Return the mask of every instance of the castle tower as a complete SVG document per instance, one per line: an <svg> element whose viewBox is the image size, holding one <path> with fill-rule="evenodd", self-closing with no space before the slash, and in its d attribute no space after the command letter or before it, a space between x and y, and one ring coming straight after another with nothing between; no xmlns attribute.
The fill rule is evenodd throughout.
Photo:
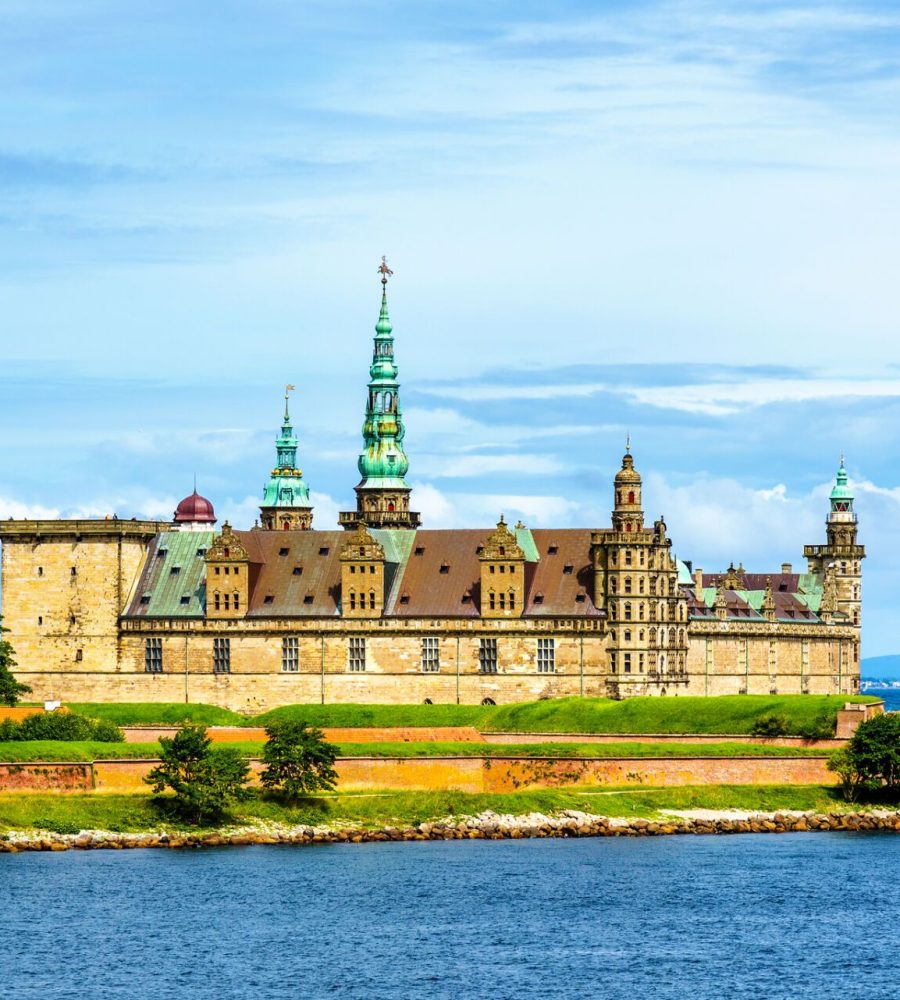
<svg viewBox="0 0 900 1000"><path fill-rule="evenodd" d="M848 476L842 455L841 462L830 497L830 507L826 522L826 545L804 545L804 554L808 562L808 572L818 576L826 593L830 587L834 594L829 594L835 606L834 610L845 615L851 624L859 627L861 615L861 560L865 558L865 547L857 543L857 516L854 510L854 494L848 483Z"/></svg>
<svg viewBox="0 0 900 1000"><path fill-rule="evenodd" d="M404 478L410 464L402 446L405 433L399 399L398 369L394 361L394 343L386 296L387 279L392 273L383 257L379 271L383 288L380 315L376 325L365 420L363 427L364 450L359 458L358 466L362 479L355 488L357 499L357 511L339 513L339 524L350 531L362 520L371 527L416 529L420 523L420 514L410 511L410 490Z"/></svg>
<svg viewBox="0 0 900 1000"><path fill-rule="evenodd" d="M384 549L369 532L363 522L359 522L354 532L348 535L340 553L341 573L341 612L344 617L361 618L379 618L383 613L385 581L385 556Z"/></svg>
<svg viewBox="0 0 900 1000"><path fill-rule="evenodd" d="M641 493L641 476L634 468L634 462L630 450L630 438L626 444L626 452L622 460L622 469L615 475L614 498L614 506L612 520L614 530L627 532L640 531L643 527L643 515Z"/></svg>
<svg viewBox="0 0 900 1000"><path fill-rule="evenodd" d="M213 504L197 492L196 485L191 496L186 497L177 505L170 531L208 531L213 530L216 520Z"/></svg>
<svg viewBox="0 0 900 1000"><path fill-rule="evenodd" d="M296 465L298 440L294 433L289 414L289 392L295 388L289 384L285 390L285 412L280 434L276 439L277 464L271 473L270 479L265 488L263 501L260 508L262 528L269 530L307 530L311 528L313 515L308 486L302 478L302 472Z"/></svg>
<svg viewBox="0 0 900 1000"><path fill-rule="evenodd" d="M245 617L248 607L250 590L249 579L249 555L243 544L233 531L229 522L225 520L221 533L214 541L205 556L206 574L206 619L235 619Z"/></svg>

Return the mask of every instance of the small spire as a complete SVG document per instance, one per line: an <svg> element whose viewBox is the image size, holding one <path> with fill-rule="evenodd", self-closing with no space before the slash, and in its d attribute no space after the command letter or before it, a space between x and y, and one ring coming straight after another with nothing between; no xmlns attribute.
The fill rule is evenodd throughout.
<svg viewBox="0 0 900 1000"><path fill-rule="evenodd" d="M626 433L626 453L630 453L630 431Z"/></svg>
<svg viewBox="0 0 900 1000"><path fill-rule="evenodd" d="M295 386L291 384L287 384L285 387L285 406L284 423L288 424L290 419L289 416L289 393L295 390Z"/></svg>

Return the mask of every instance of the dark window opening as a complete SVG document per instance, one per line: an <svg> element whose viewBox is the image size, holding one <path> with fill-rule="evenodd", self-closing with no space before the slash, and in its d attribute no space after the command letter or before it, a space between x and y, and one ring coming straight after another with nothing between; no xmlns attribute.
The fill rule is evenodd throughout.
<svg viewBox="0 0 900 1000"><path fill-rule="evenodd" d="M289 548L285 547L283 547L279 549L279 553L278 554L283 557L288 555L289 553Z"/></svg>
<svg viewBox="0 0 900 1000"><path fill-rule="evenodd" d="M558 545L552 543L548 548L548 555L554 555L558 553Z"/></svg>
<svg viewBox="0 0 900 1000"><path fill-rule="evenodd" d="M304 604L309 605L313 604L314 599L313 595L307 594L304 598Z"/></svg>
<svg viewBox="0 0 900 1000"><path fill-rule="evenodd" d="M543 593L538 593L534 595L533 604L539 605L543 603L544 597Z"/></svg>
<svg viewBox="0 0 900 1000"><path fill-rule="evenodd" d="M439 572L442 574L448 574L450 569L449 564L445 563L441 564Z"/></svg>
<svg viewBox="0 0 900 1000"><path fill-rule="evenodd" d="M140 605L148 605L151 600L151 594L143 594L140 599Z"/></svg>
<svg viewBox="0 0 900 1000"><path fill-rule="evenodd" d="M410 596L408 594L404 594L400 596L399 604L404 605L408 605L410 600Z"/></svg>
<svg viewBox="0 0 900 1000"><path fill-rule="evenodd" d="M265 595L263 603L267 605L271 605L274 601L274 595Z"/></svg>
<svg viewBox="0 0 900 1000"><path fill-rule="evenodd" d="M230 673L230 638L214 638L213 643L213 667L214 673L219 674Z"/></svg>
<svg viewBox="0 0 900 1000"><path fill-rule="evenodd" d="M327 556L329 553L329 548L327 547L321 547L319 550L319 555L322 556Z"/></svg>
<svg viewBox="0 0 900 1000"><path fill-rule="evenodd" d="M170 568L170 576L175 576L179 574L180 572L180 567L176 566L174 566Z"/></svg>
<svg viewBox="0 0 900 1000"><path fill-rule="evenodd" d="M424 554L425 550L424 546L417 546L414 551L414 556L421 556Z"/></svg>
<svg viewBox="0 0 900 1000"><path fill-rule="evenodd" d="M563 573L569 575L573 573L574 568L572 564L565 564L563 569Z"/></svg>
<svg viewBox="0 0 900 1000"><path fill-rule="evenodd" d="M294 567L291 575L297 576L301 576L303 573L303 567Z"/></svg>
<svg viewBox="0 0 900 1000"><path fill-rule="evenodd" d="M190 601L190 596L184 594L180 599L180 604L183 606L189 605Z"/></svg>

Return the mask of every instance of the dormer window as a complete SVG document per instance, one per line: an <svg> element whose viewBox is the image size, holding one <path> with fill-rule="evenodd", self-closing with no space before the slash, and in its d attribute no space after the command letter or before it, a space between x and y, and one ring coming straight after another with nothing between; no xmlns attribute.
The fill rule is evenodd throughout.
<svg viewBox="0 0 900 1000"><path fill-rule="evenodd" d="M442 563L439 570L440 574L448 574L450 570L450 567L448 563Z"/></svg>
<svg viewBox="0 0 900 1000"><path fill-rule="evenodd" d="M535 605L539 605L543 604L544 598L544 594L539 592L534 595L533 602Z"/></svg>
<svg viewBox="0 0 900 1000"><path fill-rule="evenodd" d="M410 595L407 593L405 593L400 596L399 603L402 605L408 605L410 600Z"/></svg>
<svg viewBox="0 0 900 1000"><path fill-rule="evenodd" d="M321 556L327 556L329 553L329 548L327 547L321 547L318 554Z"/></svg>
<svg viewBox="0 0 900 1000"><path fill-rule="evenodd" d="M198 548L195 555L199 558L205 557L207 550L204 548Z"/></svg>
<svg viewBox="0 0 900 1000"><path fill-rule="evenodd" d="M567 575L571 575L574 569L573 564L565 564L563 568L563 573Z"/></svg>
<svg viewBox="0 0 900 1000"><path fill-rule="evenodd" d="M267 605L273 604L274 600L274 596L270 594L264 596L263 603Z"/></svg>
<svg viewBox="0 0 900 1000"><path fill-rule="evenodd" d="M280 557L286 557L289 553L289 548L287 547L280 548L278 553Z"/></svg>
<svg viewBox="0 0 900 1000"><path fill-rule="evenodd" d="M576 602L579 603L584 603L586 595L584 593L580 593L576 595Z"/></svg>
<svg viewBox="0 0 900 1000"><path fill-rule="evenodd" d="M176 566L170 567L170 576L175 576L179 575L180 571L180 567Z"/></svg>
<svg viewBox="0 0 900 1000"><path fill-rule="evenodd" d="M548 548L548 555L554 555L558 553L558 544L551 544Z"/></svg>
<svg viewBox="0 0 900 1000"><path fill-rule="evenodd" d="M304 605L312 605L314 600L313 594L308 594L304 596Z"/></svg>
<svg viewBox="0 0 900 1000"><path fill-rule="evenodd" d="M293 567L292 574L294 576L301 576L303 573L303 567L299 566Z"/></svg>
<svg viewBox="0 0 900 1000"><path fill-rule="evenodd" d="M467 604L471 603L471 593L466 591L463 595L461 600L463 604Z"/></svg>
<svg viewBox="0 0 900 1000"><path fill-rule="evenodd" d="M416 546L414 552L414 556L421 556L424 554L425 550L424 546Z"/></svg>
<svg viewBox="0 0 900 1000"><path fill-rule="evenodd" d="M190 601L190 595L183 595L180 599L180 603L183 607L189 605Z"/></svg>

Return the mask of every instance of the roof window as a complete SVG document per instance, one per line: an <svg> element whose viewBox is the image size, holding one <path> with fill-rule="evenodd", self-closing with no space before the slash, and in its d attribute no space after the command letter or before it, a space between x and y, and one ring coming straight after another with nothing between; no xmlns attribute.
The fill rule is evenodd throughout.
<svg viewBox="0 0 900 1000"><path fill-rule="evenodd" d="M327 556L329 553L329 549L326 545L322 547L320 547L318 555L322 556Z"/></svg>
<svg viewBox="0 0 900 1000"><path fill-rule="evenodd" d="M183 595L180 599L180 603L183 607L189 605L190 601L190 595Z"/></svg>
<svg viewBox="0 0 900 1000"><path fill-rule="evenodd" d="M422 556L425 551L425 546L416 546L414 550L414 556Z"/></svg>
<svg viewBox="0 0 900 1000"><path fill-rule="evenodd" d="M157 557L161 558L166 556L168 551L168 549L164 548L160 548L157 552Z"/></svg>
<svg viewBox="0 0 900 1000"><path fill-rule="evenodd" d="M304 604L309 605L313 604L314 598L312 594L308 594L304 596Z"/></svg>
<svg viewBox="0 0 900 1000"><path fill-rule="evenodd" d="M408 605L410 600L410 595L407 593L400 595L399 603L402 605Z"/></svg>
<svg viewBox="0 0 900 1000"><path fill-rule="evenodd" d="M450 565L446 562L441 564L439 571L442 574L448 574L450 570Z"/></svg>
<svg viewBox="0 0 900 1000"><path fill-rule="evenodd" d="M264 596L263 604L270 605L274 602L274 596L270 594Z"/></svg>
<svg viewBox="0 0 900 1000"><path fill-rule="evenodd" d="M476 555L480 555L482 554L484 550L484 546L479 544L476 548Z"/></svg>
<svg viewBox="0 0 900 1000"><path fill-rule="evenodd" d="M543 604L544 598L544 594L539 592L534 595L533 602L534 604L539 605Z"/></svg>
<svg viewBox="0 0 900 1000"><path fill-rule="evenodd" d="M206 556L207 549L202 547L197 549L196 555L201 558Z"/></svg>
<svg viewBox="0 0 900 1000"><path fill-rule="evenodd" d="M279 549L279 556L284 557L288 555L289 553L289 548L287 547L283 547Z"/></svg>
<svg viewBox="0 0 900 1000"><path fill-rule="evenodd" d="M565 564L563 568L563 574L572 574L574 569L573 564Z"/></svg>
<svg viewBox="0 0 900 1000"><path fill-rule="evenodd" d="M170 576L177 576L180 572L180 566L172 566L170 569Z"/></svg>
<svg viewBox="0 0 900 1000"><path fill-rule="evenodd" d="M147 605L150 603L151 597L150 593L146 593L141 595L140 602L141 605Z"/></svg>
<svg viewBox="0 0 900 1000"><path fill-rule="evenodd" d="M471 592L465 592L462 596L462 603L467 604L471 603Z"/></svg>
<svg viewBox="0 0 900 1000"><path fill-rule="evenodd" d="M548 548L548 555L554 555L558 553L558 544L551 544Z"/></svg>
<svg viewBox="0 0 900 1000"><path fill-rule="evenodd" d="M303 566L295 566L292 571L292 576L301 576L303 573Z"/></svg>
<svg viewBox="0 0 900 1000"><path fill-rule="evenodd" d="M584 603L586 599L586 595L582 592L577 594L575 599L577 603Z"/></svg>

